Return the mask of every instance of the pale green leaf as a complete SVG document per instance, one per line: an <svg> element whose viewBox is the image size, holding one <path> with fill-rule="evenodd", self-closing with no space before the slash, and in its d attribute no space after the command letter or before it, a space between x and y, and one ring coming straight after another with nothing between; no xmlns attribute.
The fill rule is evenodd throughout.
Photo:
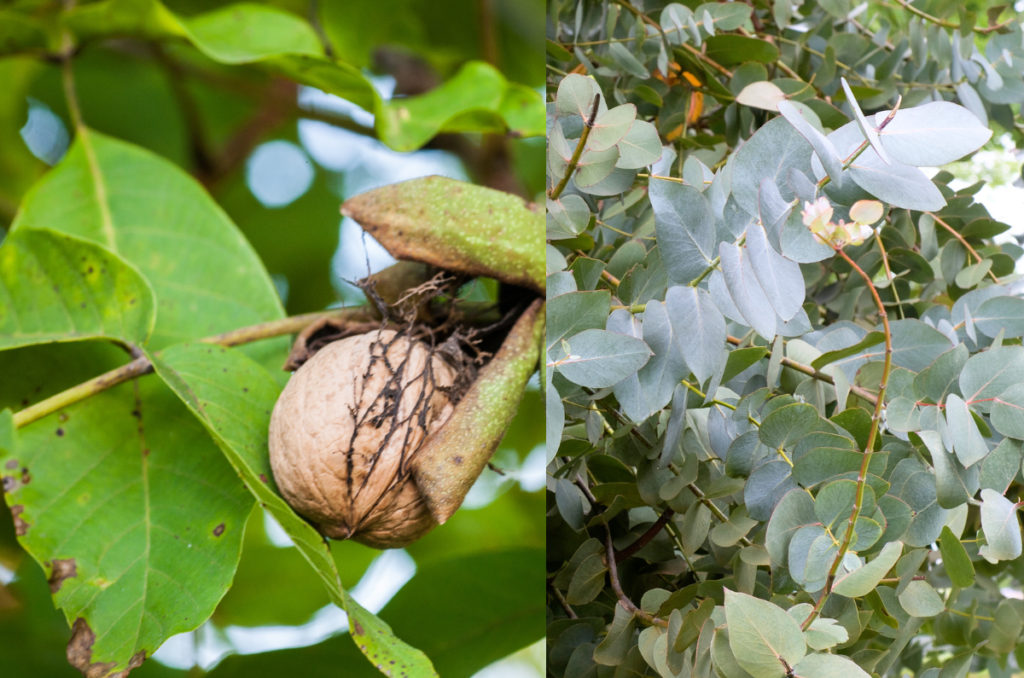
<svg viewBox="0 0 1024 678"><path fill-rule="evenodd" d="M135 268L110 251L92 242L47 229L22 228L6 239L0 249L0 349L29 345L98 338L110 339L128 346L146 344L155 322L155 301L150 286Z"/></svg>
<svg viewBox="0 0 1024 678"><path fill-rule="evenodd" d="M901 554L903 544L897 540L886 544L877 557L863 566L844 576L837 578L832 590L840 595L850 597L861 597L871 592L890 569L895 565Z"/></svg>
<svg viewBox="0 0 1024 678"><path fill-rule="evenodd" d="M725 608L729 629L729 641L732 651L740 665L755 678L780 678L786 674L782 659L790 667L794 666L806 655L806 645L799 624L783 610L772 603L741 593L725 590Z"/></svg>

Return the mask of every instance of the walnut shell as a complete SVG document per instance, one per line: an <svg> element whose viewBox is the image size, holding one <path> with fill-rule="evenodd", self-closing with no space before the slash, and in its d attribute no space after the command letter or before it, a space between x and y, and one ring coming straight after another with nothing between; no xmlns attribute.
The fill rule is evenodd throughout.
<svg viewBox="0 0 1024 678"><path fill-rule="evenodd" d="M327 345L297 370L281 394L272 414L269 436L270 460L277 485L290 505L330 538L350 538L376 548L398 548L419 539L437 524L410 473L410 458L424 438L446 422L454 409L446 392L456 378L456 371L421 342L411 340L389 329L343 339Z"/></svg>

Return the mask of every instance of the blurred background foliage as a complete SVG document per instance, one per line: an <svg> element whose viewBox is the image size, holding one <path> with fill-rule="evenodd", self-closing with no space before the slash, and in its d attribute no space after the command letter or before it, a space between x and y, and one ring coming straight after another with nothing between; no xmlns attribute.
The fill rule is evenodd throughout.
<svg viewBox="0 0 1024 678"><path fill-rule="evenodd" d="M272 276L290 315L364 301L348 282L392 263L386 252L338 213L341 201L370 188L429 174L444 174L536 199L544 184L544 138L520 139L470 133L438 135L418 151L400 154L377 140L371 114L346 101L250 67L218 64L183 42L116 38L87 43L73 60L83 119L91 128L159 153L199 179L254 246ZM449 523L404 551L382 553L348 541L332 548L345 586L393 627L398 636L426 651L442 676L470 676L542 636L543 462L542 405L535 379L494 461L506 475L486 471L464 506ZM281 530L257 507L250 519L235 582L210 621L195 632L173 638L132 676L232 676L289 675L300 665L304 676L379 675L346 637L344 613L331 606L320 582ZM387 0L313 3L303 0L262 2L301 16L315 26L333 56L361 68L385 99L425 93L454 75L467 60L483 60L495 65L509 80L537 90L544 83L543 4L540 0ZM57 63L38 54L0 56L0 240L28 188L67 151L72 127ZM79 675L64 659L69 627L52 603L42 569L18 547L9 513L0 510L0 675L9 678ZM543 657L533 648L489 668L487 676L539 676ZM49 0L0 0L0 18L16 13L42 18L60 5ZM169 0L165 6L182 18L230 4L219 0ZM14 39L0 20L0 45Z"/></svg>

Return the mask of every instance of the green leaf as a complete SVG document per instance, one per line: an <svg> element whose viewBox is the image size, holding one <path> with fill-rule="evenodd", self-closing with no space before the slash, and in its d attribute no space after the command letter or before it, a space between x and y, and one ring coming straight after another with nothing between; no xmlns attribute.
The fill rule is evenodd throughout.
<svg viewBox="0 0 1024 678"><path fill-rule="evenodd" d="M959 385L965 401L972 404L979 412L988 413L991 407L990 401L1003 393L1011 386L1024 381L1024 346L1002 346L972 355L965 365L959 377Z"/></svg>
<svg viewBox="0 0 1024 678"><path fill-rule="evenodd" d="M1021 441L1009 438L1004 438L981 463L981 470L979 474L980 487L994 490L1000 494L1004 494L1021 468L1021 461L1024 454L1024 445Z"/></svg>
<svg viewBox="0 0 1024 678"><path fill-rule="evenodd" d="M627 134L616 144L620 155L615 167L622 169L637 169L649 166L661 159L663 151L660 138L656 128L652 124L642 120L636 120L632 125Z"/></svg>
<svg viewBox="0 0 1024 678"><path fill-rule="evenodd" d="M914 380L914 389L919 399L930 399L932 403L940 404L949 393L960 395L959 376L970 355L966 345L962 344L938 356L930 366L920 372Z"/></svg>
<svg viewBox="0 0 1024 678"><path fill-rule="evenodd" d="M996 563L1002 560L1013 560L1020 556L1022 551L1021 529L1017 516L1017 506L999 493L989 489L982 489L981 521L987 543L979 548L979 554L991 563Z"/></svg>
<svg viewBox="0 0 1024 678"><path fill-rule="evenodd" d="M842 183L843 162L832 142L806 119L798 108L788 101L780 101L777 106L778 110L808 142L814 150L819 161L825 169L831 180L841 187Z"/></svg>
<svg viewBox="0 0 1024 678"><path fill-rule="evenodd" d="M590 329L575 335L568 340L572 354L560 361L556 369L573 383L592 388L602 388L612 386L635 373L647 363L652 353L649 347L640 339L597 329Z"/></svg>
<svg viewBox="0 0 1024 678"><path fill-rule="evenodd" d="M315 32L307 22L296 16L273 7L251 4L238 4L205 13L183 22L194 44L209 57L221 63L234 64L250 63L271 57L290 54L322 55L323 49Z"/></svg>
<svg viewBox="0 0 1024 678"><path fill-rule="evenodd" d="M791 447L808 434L817 429L820 418L816 410L812 405L801 403L794 403L780 408L774 411L763 420L759 430L759 438L762 443L772 450Z"/></svg>
<svg viewBox="0 0 1024 678"><path fill-rule="evenodd" d="M603 588L607 569L602 558L601 554L593 554L580 564L573 577L566 595L566 600L573 605L583 605L591 602L599 595Z"/></svg>
<svg viewBox="0 0 1024 678"><path fill-rule="evenodd" d="M958 462L952 453L946 450L940 434L936 431L922 430L917 433L930 452L936 478L936 490L938 502L941 507L949 509L962 505L972 498L979 488L979 465L966 469Z"/></svg>
<svg viewBox="0 0 1024 678"><path fill-rule="evenodd" d="M791 490L798 487L792 476L791 469L788 463L782 460L767 462L756 468L747 481L744 490L744 500L751 518L760 521L768 520L784 495Z"/></svg>
<svg viewBox="0 0 1024 678"><path fill-rule="evenodd" d="M926 618L935 616L946 610L942 599L931 585L925 581L915 580L910 583L902 593L898 596L900 604L907 613L914 617L921 617Z"/></svg>
<svg viewBox="0 0 1024 678"><path fill-rule="evenodd" d="M1017 384L1010 387L991 402L991 424L1000 433L1008 437L1019 439L1024 439L1024 384Z"/></svg>
<svg viewBox="0 0 1024 678"><path fill-rule="evenodd" d="M611 666L617 666L622 662L633 640L633 636L636 623L634 613L625 609L621 604L616 604L613 621L606 637L595 649L593 658L596 663Z"/></svg>
<svg viewBox="0 0 1024 678"><path fill-rule="evenodd" d="M609 316L611 303L610 292L606 290L566 293L550 299L547 303L546 343L548 352L554 356L564 357L560 347L560 342L588 329L603 329Z"/></svg>
<svg viewBox="0 0 1024 678"><path fill-rule="evenodd" d="M587 149L594 151L605 151L617 145L626 135L633 125L637 115L636 106L632 104L625 104L608 110L596 119L587 140Z"/></svg>
<svg viewBox="0 0 1024 678"><path fill-rule="evenodd" d="M677 342L687 366L700 382L704 382L714 374L725 356L723 348L727 337L724 318L707 291L699 288L686 286L675 286L669 288L665 298L665 303Z"/></svg>
<svg viewBox="0 0 1024 678"><path fill-rule="evenodd" d="M542 637L544 600L542 595L543 555L539 549L517 547L436 558L417 563L417 573L387 604L380 614L400 637L408 639L430 655L438 672L446 676L470 676L492 663ZM229 655L207 674L211 678L251 678L268 675L293 675L300 665L302 674L311 678L342 673L347 678L376 678L381 673L362 658L356 645L345 635L336 636L312 646L244 655ZM459 587L449 587L452 578L459 580ZM392 666L386 665L395 677L399 675ZM433 621L428 624L422 623L425 615Z"/></svg>
<svg viewBox="0 0 1024 678"><path fill-rule="evenodd" d="M129 346L146 344L155 322L155 303L150 286L134 267L120 259L117 255L91 242L46 229L20 229L5 240L0 254L0 348L104 337Z"/></svg>
<svg viewBox="0 0 1024 678"><path fill-rule="evenodd" d="M948 510L942 508L937 502L935 476L918 461L912 458L907 458L899 462L890 476L891 488L890 493L902 500L913 510L913 521L901 540L910 547L923 547L929 545L937 539L948 515Z"/></svg>
<svg viewBox="0 0 1024 678"><path fill-rule="evenodd" d="M650 185L648 191L654 215L658 246L662 254L664 264L670 280L680 284L688 284L705 270L715 257L714 247L716 242L714 225L715 217L710 204L702 192L693 186L655 179Z"/></svg>
<svg viewBox="0 0 1024 678"><path fill-rule="evenodd" d="M992 131L981 124L977 117L966 109L953 103L943 101L929 103L912 108L899 110L894 117L878 135L882 145L896 161L919 167L938 167L959 159L981 148L992 135ZM875 123L879 125L889 112L883 111L875 115Z"/></svg>
<svg viewBox="0 0 1024 678"><path fill-rule="evenodd" d="M725 589L725 609L729 630L729 640L730 646L739 664L755 678L780 678L786 674L782 659L790 667L794 666L806 655L806 645L799 624L783 610L772 603Z"/></svg>
<svg viewBox="0 0 1024 678"><path fill-rule="evenodd" d="M944 525L939 544L943 562L947 574L955 586L965 589L973 585L975 578L975 569L963 545L948 527Z"/></svg>
<svg viewBox="0 0 1024 678"><path fill-rule="evenodd" d="M855 121L864 137L877 154L887 166L892 163L881 143L875 130L875 126L866 119L848 83L843 76L840 80L847 102L854 112Z"/></svg>
<svg viewBox="0 0 1024 678"><path fill-rule="evenodd" d="M811 654L802 660L794 669L794 675L804 678L869 678L869 674L848 657L840 655L824 654Z"/></svg>
<svg viewBox="0 0 1024 678"><path fill-rule="evenodd" d="M546 203L547 207L547 213L566 229L571 236L577 235L588 227L591 216L589 205L579 196L574 194L562 194L557 200L548 199ZM551 238L550 228L547 236Z"/></svg>
<svg viewBox="0 0 1024 678"><path fill-rule="evenodd" d="M751 327L769 343L774 340L776 327L776 314L757 278L746 250L732 243L722 242L719 249L721 261L721 267L729 294L747 325Z"/></svg>
<svg viewBox="0 0 1024 678"><path fill-rule="evenodd" d="M711 59L724 66L752 61L764 63L771 63L778 59L780 54L778 48L766 41L756 38L737 35L720 35L708 38L705 42L706 46L706 55Z"/></svg>
<svg viewBox="0 0 1024 678"><path fill-rule="evenodd" d="M147 347L154 350L185 340L199 338L284 316L278 296L259 258L225 214L197 182L171 163L142 149L88 130L81 131L62 162L37 183L26 197L11 229L46 227L97 243L134 265L151 286L157 298L157 319ZM255 350L278 355L287 340L266 343Z"/></svg>
<svg viewBox="0 0 1024 678"><path fill-rule="evenodd" d="M507 193L443 177L433 176L389 185L363 193L346 201L343 206L343 214L356 220L396 258L417 261L469 276L486 276L543 293L545 288L541 236L544 230L544 214L526 204L521 198Z"/></svg>
<svg viewBox="0 0 1024 678"><path fill-rule="evenodd" d="M982 459L989 453L989 449L973 417L967 404L958 395L950 394L946 400L946 417L956 456L964 467L969 467Z"/></svg>
<svg viewBox="0 0 1024 678"><path fill-rule="evenodd" d="M1001 654L1012 652L1017 649L1020 635L1024 627L1024 605L1019 600L1011 599L1004 599L999 602L994 615L995 620L992 625L989 637L988 650Z"/></svg>
<svg viewBox="0 0 1024 678"><path fill-rule="evenodd" d="M985 259L980 262L969 266L961 270L955 277L955 284L963 289L969 289L975 286L982 281L992 268L992 259Z"/></svg>
<svg viewBox="0 0 1024 678"><path fill-rule="evenodd" d="M867 333L864 338L851 346L845 348L827 352L812 361L811 366L818 370L836 361L849 356L855 355L865 350L884 342L885 335L880 332L873 331Z"/></svg>
<svg viewBox="0 0 1024 678"><path fill-rule="evenodd" d="M184 344L172 347L152 358L156 371L209 432L248 490L284 529L320 578L334 603L348 612L352 637L366 656L380 668L395 660L395 668L416 675L433 676L433 669L425 654L395 638L387 625L352 599L342 587L334 561L326 542L314 528L296 514L277 491L270 466L267 437L271 412L279 394L276 382L263 368L238 351L201 344Z"/></svg>
<svg viewBox="0 0 1024 678"><path fill-rule="evenodd" d="M729 352L726 367L722 377L722 383L727 382L748 368L756 363L767 354L767 350L763 347L750 347L748 348L736 349Z"/></svg>
<svg viewBox="0 0 1024 678"><path fill-rule="evenodd" d="M730 643L729 629L726 624L715 629L714 637L711 648L712 662L716 671L720 673L724 678L750 678L750 674L742 668L733 653Z"/></svg>
<svg viewBox="0 0 1024 678"><path fill-rule="evenodd" d="M198 628L211 614L231 583L240 556L243 530L254 503L207 434L158 378L150 376L109 389L19 429L17 448L0 450L0 468L5 469L5 500L12 507L20 543L47 571L55 604L74 627L72 663L83 672L120 671L139 664L171 636ZM45 397L123 363L123 351L108 344L85 342L55 346L24 348L0 354L0 371L6 375L0 390L0 408L20 403L24 399Z"/></svg>
<svg viewBox="0 0 1024 678"><path fill-rule="evenodd" d="M49 46L44 26L30 16L13 11L0 11L0 55L14 54L20 52L31 50L44 50Z"/></svg>
<svg viewBox="0 0 1024 678"><path fill-rule="evenodd" d="M1024 299L1011 296L997 296L986 300L977 310L972 312L973 319L977 329L987 336L995 338L1002 330L1006 337L1019 337L1024 336Z"/></svg>
<svg viewBox="0 0 1024 678"><path fill-rule="evenodd" d="M958 654L946 661L939 674L938 678L966 678L971 666L972 661L977 647Z"/></svg>
<svg viewBox="0 0 1024 678"><path fill-rule="evenodd" d="M879 582L896 563L902 552L903 543L897 541L893 541L886 544L875 559L848 574L837 577L833 589L835 593L848 597L860 597L872 592Z"/></svg>
<svg viewBox="0 0 1024 678"><path fill-rule="evenodd" d="M742 209L751 215L759 214L759 192L762 179L769 178L775 183L783 200L788 203L796 197L789 185L788 178L790 171L794 169L808 175L811 170L811 147L793 126L783 118L776 118L767 122L737 151L732 163L732 181L733 197ZM717 36L714 40L730 38L747 39L740 36Z"/></svg>

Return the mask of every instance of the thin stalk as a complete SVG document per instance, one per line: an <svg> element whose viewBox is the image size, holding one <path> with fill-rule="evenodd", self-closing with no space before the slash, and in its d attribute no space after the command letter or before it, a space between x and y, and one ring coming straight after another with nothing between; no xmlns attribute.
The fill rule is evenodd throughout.
<svg viewBox="0 0 1024 678"><path fill-rule="evenodd" d="M600 94L595 96L590 117L585 120L585 126L577 146L568 164L565 174L558 184L547 196L553 200L557 199L565 188L574 171L576 170L580 158L585 147L590 133L595 121L600 101Z"/></svg>
<svg viewBox="0 0 1024 678"><path fill-rule="evenodd" d="M890 288L896 301L898 311L901 319L906 319L902 308L902 303L895 285L894 279L889 262L886 249L882 240L881 229L876 232L876 241L880 251L881 256L889 283Z"/></svg>
<svg viewBox="0 0 1024 678"><path fill-rule="evenodd" d="M829 596L839 567L848 550L853 537L855 524L861 512L867 477L867 473L875 441L878 434L887 383L891 371L892 355L892 337L886 310L870 277L840 247L835 250L864 280L874 299L883 325L886 347L882 373L868 438L863 453L857 481L854 505L849 520L846 533L827 576L825 589L815 607L802 625L802 629L806 630L817 616L824 603Z"/></svg>
<svg viewBox="0 0 1024 678"><path fill-rule="evenodd" d="M121 384L154 371L153 364L147 356L141 356L124 365L64 391L20 411L13 415L15 427L20 428L68 406ZM198 340L201 342L231 347L298 332L321 318L355 316L363 313L362 309L350 309L343 311L333 311L300 315L241 328Z"/></svg>
<svg viewBox="0 0 1024 678"><path fill-rule="evenodd" d="M931 212L924 212L927 214L948 231L976 258L979 264L983 259L981 256L966 240L963 236L938 216ZM1000 284L1001 281L989 270L988 274L996 284Z"/></svg>

